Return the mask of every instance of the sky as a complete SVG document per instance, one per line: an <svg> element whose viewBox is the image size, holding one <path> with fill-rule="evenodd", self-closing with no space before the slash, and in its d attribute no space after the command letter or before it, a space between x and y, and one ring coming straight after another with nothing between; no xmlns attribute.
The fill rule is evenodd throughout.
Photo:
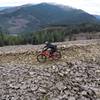
<svg viewBox="0 0 100 100"><path fill-rule="evenodd" d="M61 4L69 6L76 8L81 9L91 14L95 14L100 15L100 0L0 0L0 7L7 6L16 6L25 4L29 4L30 3L35 4L44 2L51 3Z"/></svg>

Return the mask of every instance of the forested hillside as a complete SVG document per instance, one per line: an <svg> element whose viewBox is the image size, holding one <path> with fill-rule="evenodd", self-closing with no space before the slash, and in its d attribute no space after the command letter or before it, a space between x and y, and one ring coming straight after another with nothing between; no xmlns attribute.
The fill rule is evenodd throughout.
<svg viewBox="0 0 100 100"><path fill-rule="evenodd" d="M12 45L27 44L40 44L46 42L44 41L57 42L65 41L67 39L69 41L74 40L78 40L74 37L75 35L79 36L81 32L82 33L85 33L83 34L87 36L87 32L88 34L88 35L92 33L93 36L91 36L93 37L89 36L85 39L94 39L99 38L100 40L100 34L97 34L96 38L94 35L96 35L97 32L100 32L100 26L99 24L85 23L83 24L71 25L65 26L67 25L59 26L50 26L40 31L28 33L23 33L15 35L13 35L6 33L2 32L2 28L1 30L0 37L0 46L8 45Z"/></svg>

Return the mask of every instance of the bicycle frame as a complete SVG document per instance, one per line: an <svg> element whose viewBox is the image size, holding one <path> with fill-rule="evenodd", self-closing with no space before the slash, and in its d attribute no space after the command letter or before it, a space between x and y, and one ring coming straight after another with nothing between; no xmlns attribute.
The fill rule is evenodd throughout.
<svg viewBox="0 0 100 100"><path fill-rule="evenodd" d="M60 52L55 52L52 56L48 50L44 51L39 52L38 56L37 54L37 60L40 62L42 62L41 59L45 59L43 61L44 63L47 59L54 60L59 60L57 59L61 58L61 56Z"/></svg>
<svg viewBox="0 0 100 100"><path fill-rule="evenodd" d="M41 54L44 55L49 58L50 56L50 55L49 51L42 51Z"/></svg>

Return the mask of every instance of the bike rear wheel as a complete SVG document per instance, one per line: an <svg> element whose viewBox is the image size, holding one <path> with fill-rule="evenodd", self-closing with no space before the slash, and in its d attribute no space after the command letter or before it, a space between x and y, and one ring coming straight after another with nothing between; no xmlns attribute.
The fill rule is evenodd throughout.
<svg viewBox="0 0 100 100"><path fill-rule="evenodd" d="M45 55L40 54L40 55L37 56L37 61L42 63L46 62L47 58Z"/></svg>

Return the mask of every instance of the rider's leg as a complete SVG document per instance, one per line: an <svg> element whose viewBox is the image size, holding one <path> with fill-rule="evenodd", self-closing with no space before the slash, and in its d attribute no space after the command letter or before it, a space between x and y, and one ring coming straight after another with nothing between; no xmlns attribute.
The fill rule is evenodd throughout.
<svg viewBox="0 0 100 100"><path fill-rule="evenodd" d="M52 56L55 51L55 49L51 49L50 55Z"/></svg>

